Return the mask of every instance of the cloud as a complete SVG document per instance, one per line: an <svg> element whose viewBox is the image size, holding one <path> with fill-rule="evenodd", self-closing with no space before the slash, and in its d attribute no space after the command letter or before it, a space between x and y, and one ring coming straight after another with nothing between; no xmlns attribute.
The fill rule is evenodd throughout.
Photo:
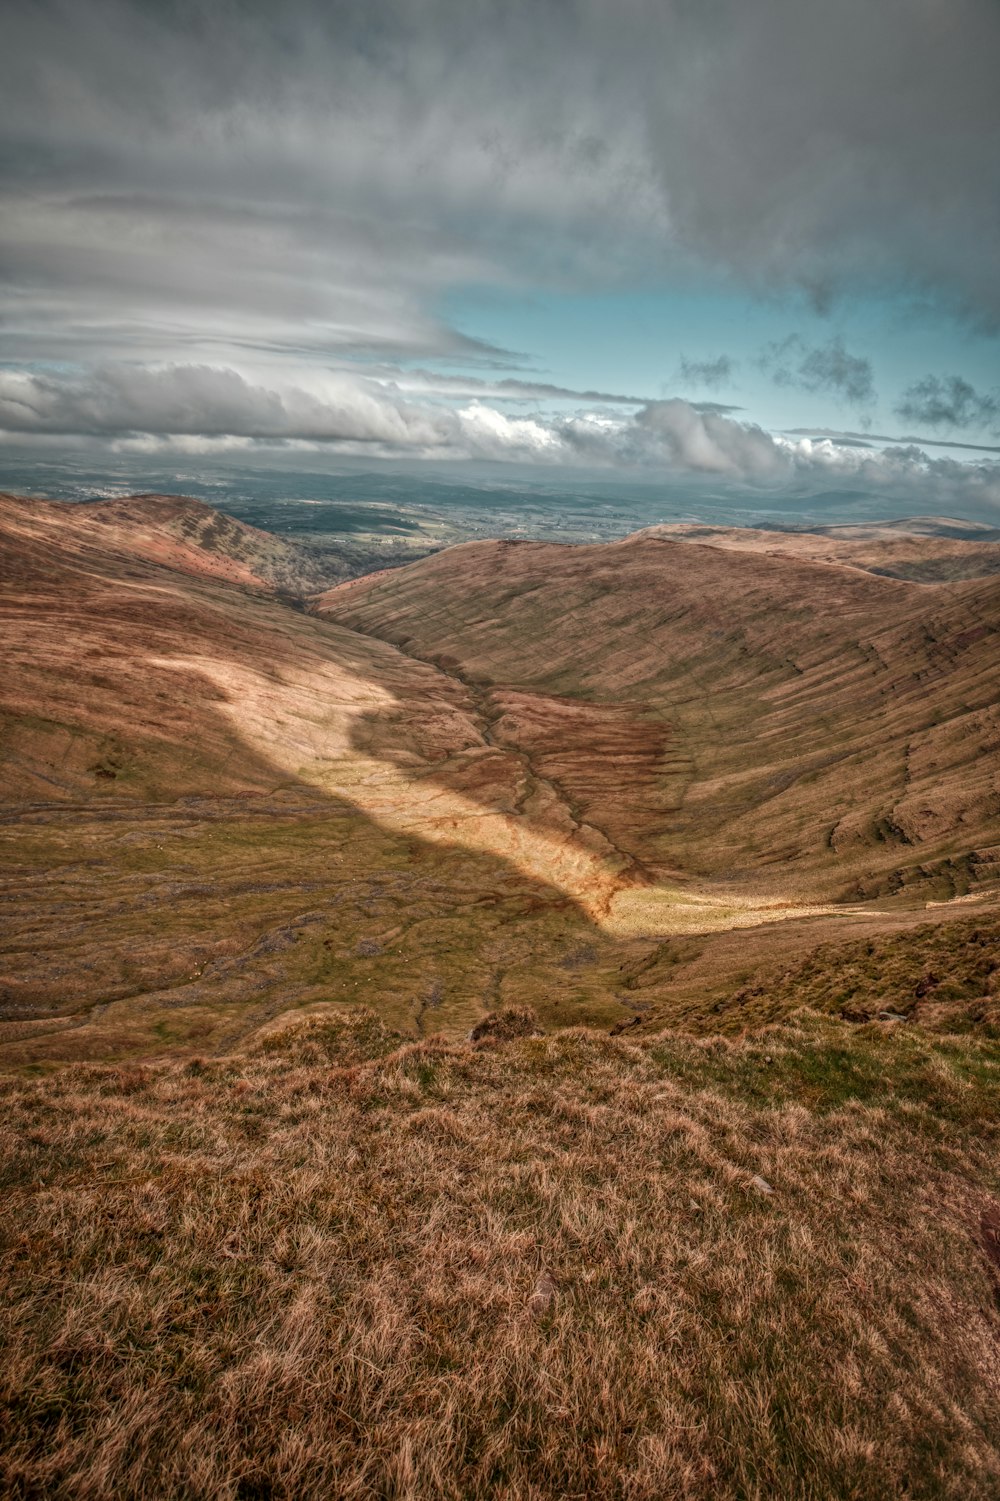
<svg viewBox="0 0 1000 1501"><path fill-rule="evenodd" d="M722 0L628 0L624 12L595 0L393 0L211 3L207 0L39 0L6 7L0 71L0 311L9 359L211 361L242 351L321 362L336 350L413 357L497 358L447 319L442 294L454 286L536 289L604 287L697 272L768 294L803 288L819 303L842 290L909 289L994 327L1000 324L997 58L1000 12L993 0L912 1Z"/></svg>
<svg viewBox="0 0 1000 1501"><path fill-rule="evenodd" d="M995 328L1000 318L1000 281L996 278L1000 223L995 211L1000 117L994 65L1000 44L1000 9L990 0L955 0L947 5L898 0L843 0L835 6L812 0L759 0L752 5L724 0L706 5L660 5L664 36L636 39L666 73L648 103L655 164L668 197L674 233L697 258L723 267L762 289L800 285L822 306L843 291L893 286L921 292Z"/></svg>
<svg viewBox="0 0 1000 1501"><path fill-rule="evenodd" d="M699 385L714 389L726 384L732 379L736 363L728 356L723 354L712 360L693 360L681 355L679 367L679 379L690 385Z"/></svg>
<svg viewBox="0 0 1000 1501"><path fill-rule="evenodd" d="M854 406L864 406L874 401L875 395L871 362L867 358L849 353L839 338L834 338L828 345L808 348L800 336L793 334L782 341L767 345L758 360L759 367L770 375L776 385L793 386L812 392L830 392L842 397Z"/></svg>
<svg viewBox="0 0 1000 1501"><path fill-rule="evenodd" d="M303 371L301 382L278 384L225 367L182 365L159 367L110 365L62 374L0 370L0 436L52 446L72 438L99 441L123 452L205 455L280 449L407 460L481 461L700 481L713 478L737 491L778 495L843 484L864 488L912 513L914 506L963 514L1000 511L1000 463L929 459L915 444L878 449L847 446L835 439L773 434L703 403L699 407L679 398L644 403L633 412L598 408L514 417L477 397L458 409L430 400L412 400L392 385L355 374Z"/></svg>
<svg viewBox="0 0 1000 1501"><path fill-rule="evenodd" d="M863 433L818 427L785 429L786 433L791 436L828 437L837 442L861 442L866 448L881 443L895 446L916 445L1000 454L1000 446L911 435L904 437L869 431Z"/></svg>
<svg viewBox="0 0 1000 1501"><path fill-rule="evenodd" d="M191 365L160 367L108 365L72 376L0 370L0 431L15 434L91 437L132 442L138 439L198 440L188 451L238 442L327 444L348 452L364 451L421 458L430 456L523 459L543 456L557 443L547 427L530 419L510 419L475 402L459 413L447 406L407 400L397 389L360 376L302 374L313 384L274 386L251 380L232 368Z"/></svg>
<svg viewBox="0 0 1000 1501"><path fill-rule="evenodd" d="M378 378L386 378L403 389L432 392L444 395L481 397L504 401L519 402L545 400L570 400L614 404L643 405L650 397L591 389L583 390L522 378L501 378L489 380L474 376L444 374L419 368L407 369L400 366L383 367L375 373Z"/></svg>
<svg viewBox="0 0 1000 1501"><path fill-rule="evenodd" d="M991 427L997 431L1000 417L1000 400L996 395L980 393L967 381L956 375L943 378L930 375L906 388L901 402L894 410L905 420L934 427L947 426L966 428Z"/></svg>
<svg viewBox="0 0 1000 1501"><path fill-rule="evenodd" d="M738 422L716 412L702 412L679 398L649 404L637 414L633 442L643 462L664 462L670 467L696 472L724 474L755 482L784 477L787 472L787 460L781 448L770 435L757 426Z"/></svg>
<svg viewBox="0 0 1000 1501"><path fill-rule="evenodd" d="M961 463L951 458L929 459L917 445L903 445L880 450L827 438L779 436L722 414L700 411L680 399L649 403L629 420L616 423L582 417L560 423L557 431L565 444L583 462L683 477L716 477L733 491L754 492L754 505L759 507L761 495L805 494L844 485L870 493L880 507L912 515L917 510L1000 517L1000 462Z"/></svg>
<svg viewBox="0 0 1000 1501"><path fill-rule="evenodd" d="M633 405L649 413L672 405L713 422L728 409L713 403L649 403L647 399L603 392L581 392L542 383L437 377L431 372L416 372L413 381L391 379L384 370L376 377L350 370L320 372L306 368L298 372L299 382L249 377L234 368L192 364L153 367L140 364L108 363L70 374L0 369L0 432L114 438L135 436L370 445L419 457L438 450L456 456L509 456L558 448L559 420L550 418L510 418L486 403L489 396L514 402L539 397ZM472 397L459 411L440 398ZM617 431L622 421L609 419L602 424ZM585 420L592 424L600 420L592 412Z"/></svg>

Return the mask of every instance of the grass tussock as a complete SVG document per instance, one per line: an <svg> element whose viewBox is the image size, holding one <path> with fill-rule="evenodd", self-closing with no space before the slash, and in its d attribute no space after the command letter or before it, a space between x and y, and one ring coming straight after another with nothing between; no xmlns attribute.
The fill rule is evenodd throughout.
<svg viewBox="0 0 1000 1501"><path fill-rule="evenodd" d="M389 1498L779 1498L994 1497L1000 1488L1000 1317L990 1239L1000 1196L1000 1045L986 1038L933 1036L916 1027L857 1027L809 1016L744 1040L660 1038L638 1044L577 1030L475 1046L433 1039L401 1045L368 1013L346 1024L316 1020L268 1039L250 1056L116 1068L76 1066L46 1077L3 1082L3 1359L0 1383L0 1487L8 1497Z"/></svg>
<svg viewBox="0 0 1000 1501"><path fill-rule="evenodd" d="M481 1046L486 1046L516 1039L541 1035L537 1015L531 1007L511 1005L490 1013L472 1028L469 1034L469 1040Z"/></svg>
<svg viewBox="0 0 1000 1501"><path fill-rule="evenodd" d="M924 924L901 934L889 934L851 942L822 944L800 962L761 977L718 1005L717 1010L735 1013L745 1021L774 1020L803 1005L818 1011L837 1013L846 1020L870 1021L886 1010L936 1029L975 1032L1000 1038L1000 914L990 911L965 920Z"/></svg>

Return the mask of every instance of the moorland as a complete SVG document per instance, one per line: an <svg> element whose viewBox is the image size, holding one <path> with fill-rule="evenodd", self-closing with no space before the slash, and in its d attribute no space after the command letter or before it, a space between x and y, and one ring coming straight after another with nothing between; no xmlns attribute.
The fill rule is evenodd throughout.
<svg viewBox="0 0 1000 1501"><path fill-rule="evenodd" d="M155 495L79 504L0 498L5 660L0 704L4 926L0 1024L6 1182L3 1485L14 1496L992 1496L1000 1483L1000 1157L1000 542L949 521L778 531L667 524L604 543L476 539L353 578L348 563L186 499Z"/></svg>

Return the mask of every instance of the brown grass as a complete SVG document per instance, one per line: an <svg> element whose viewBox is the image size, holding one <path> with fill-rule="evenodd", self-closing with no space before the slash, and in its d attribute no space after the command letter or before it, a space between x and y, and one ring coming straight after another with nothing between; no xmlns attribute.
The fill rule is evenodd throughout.
<svg viewBox="0 0 1000 1501"><path fill-rule="evenodd" d="M1000 837L1000 782L997 639L1000 628L1000 577L928 587L804 557L677 542L644 532L616 544L589 546L481 541L450 549L393 573L330 591L317 602L323 617L383 641L476 687L502 745L518 744L580 806L655 878L668 884L677 873L730 886L733 896L803 900L948 899L1000 874L990 853ZM629 723L633 755L618 750L620 726Z"/></svg>
<svg viewBox="0 0 1000 1501"><path fill-rule="evenodd" d="M5 1216L1 1487L8 1497L465 1497L780 1498L993 1497L1000 1487L1000 1314L982 1232L999 1200L1000 1045L987 1039L934 1037L911 1025L854 1027L809 1015L737 1042L661 1036L637 1045L579 1030L473 1044L401 1043L372 1013L279 1029L248 1056L114 1068L80 1067L2 1084Z"/></svg>
<svg viewBox="0 0 1000 1501"><path fill-rule="evenodd" d="M1000 883L999 581L927 589L838 567L640 538L605 548L476 543L330 596L341 624L292 609L217 572L227 561L277 583L288 546L202 507L159 496L85 507L0 500L0 525L10 586L3 602L4 669L0 686L0 774L7 796L0 819L0 1057L6 1067L144 1058L180 1051L228 1055L281 1011L366 1001L402 1033L465 1035L489 1010L529 1004L546 1024L612 1025L641 1013L644 1025L726 1030L775 1019L802 1002L800 981L774 984L820 944L892 930L927 900L986 898Z"/></svg>
<svg viewBox="0 0 1000 1501"><path fill-rule="evenodd" d="M1000 1035L1000 911L979 899L970 906L954 903L927 922L927 913L897 913L891 923L881 914L852 918L839 924L814 922L779 925L752 933L664 942L623 974L622 999L632 1001L649 1029L673 1028L702 1033L735 1032L776 1022L803 1007L857 1022L878 1019L883 1012L893 1012L934 1030Z"/></svg>

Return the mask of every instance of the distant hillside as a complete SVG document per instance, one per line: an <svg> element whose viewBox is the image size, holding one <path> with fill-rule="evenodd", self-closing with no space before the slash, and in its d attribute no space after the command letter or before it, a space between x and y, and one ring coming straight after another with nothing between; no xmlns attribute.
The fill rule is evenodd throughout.
<svg viewBox="0 0 1000 1501"><path fill-rule="evenodd" d="M306 549L218 512L200 501L174 496L146 495L72 505L72 515L67 515L67 504L0 496L0 522L7 533L19 536L25 546L62 533L68 524L83 546L90 544L104 552L151 561L174 570L252 587L297 592L320 586L325 573Z"/></svg>
<svg viewBox="0 0 1000 1501"><path fill-rule="evenodd" d="M807 527L802 530L830 536L857 537L862 540L879 535L899 535L924 536L941 539L948 538L973 541L1000 541L1000 528L964 518L939 515L899 517L893 520L833 524Z"/></svg>
<svg viewBox="0 0 1000 1501"><path fill-rule="evenodd" d="M377 545L353 539L290 540L239 520L194 498L144 493L119 499L68 503L0 495L0 526L29 544L32 536L40 540L70 528L84 546L88 541L103 552L150 561L178 571L300 598L378 567L392 567L413 559L413 547L399 547L390 539Z"/></svg>
<svg viewBox="0 0 1000 1501"><path fill-rule="evenodd" d="M923 896L949 895L1000 869L1000 578L941 584L933 589L808 556L816 540L749 533L750 547L646 532L618 544L595 547L503 542L467 544L390 574L350 582L322 596L317 606L327 619L382 639L474 686L495 740L545 760L569 802L588 810L645 869L662 873L682 869L717 879L844 899L887 895L915 885Z"/></svg>
<svg viewBox="0 0 1000 1501"><path fill-rule="evenodd" d="M667 524L646 529L638 535L756 553L778 554L819 562L838 563L882 575L927 583L986 577L1000 573L1000 533L983 526L940 518L918 518L908 521L805 528L797 530L720 527L689 524Z"/></svg>

